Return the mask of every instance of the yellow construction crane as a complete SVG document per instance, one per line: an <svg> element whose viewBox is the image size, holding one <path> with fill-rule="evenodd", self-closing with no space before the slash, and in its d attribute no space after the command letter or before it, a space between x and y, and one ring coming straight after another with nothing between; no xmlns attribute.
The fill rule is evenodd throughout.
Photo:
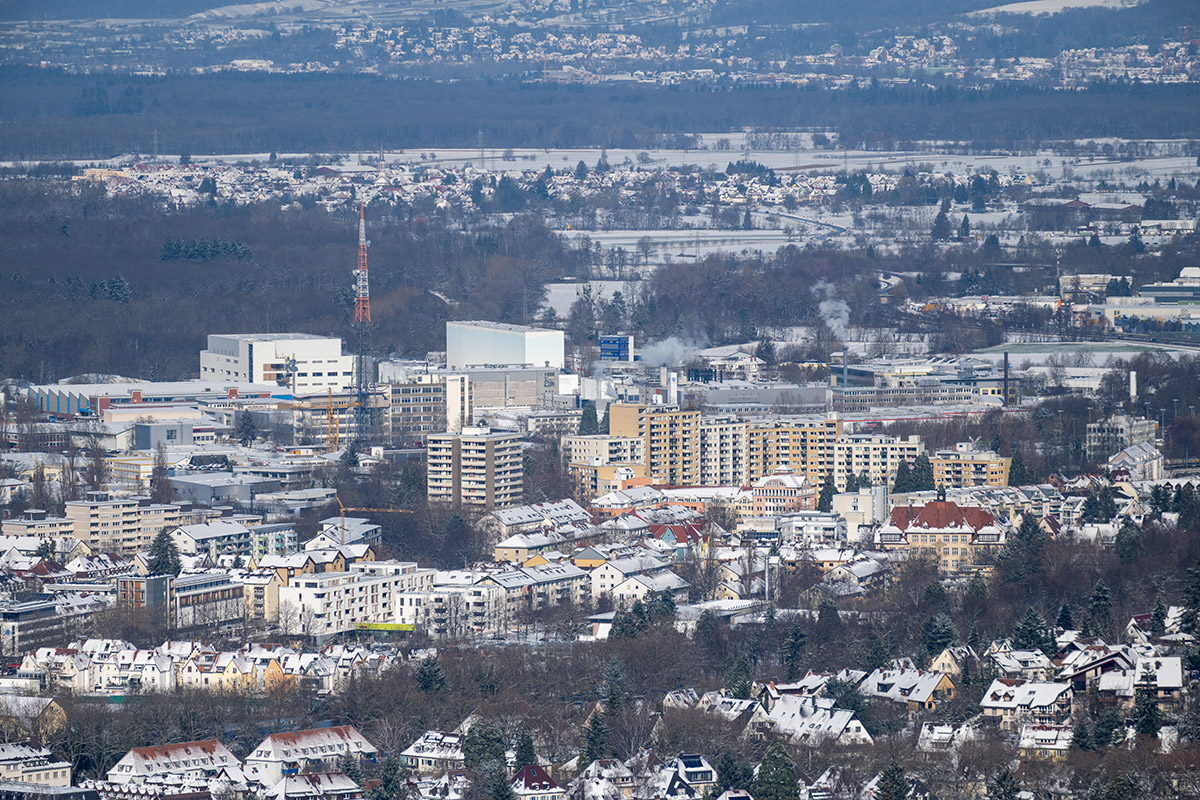
<svg viewBox="0 0 1200 800"><path fill-rule="evenodd" d="M327 453L336 451L340 444L340 438L339 421L337 416L334 411L332 388L331 386L328 391L326 446Z"/></svg>

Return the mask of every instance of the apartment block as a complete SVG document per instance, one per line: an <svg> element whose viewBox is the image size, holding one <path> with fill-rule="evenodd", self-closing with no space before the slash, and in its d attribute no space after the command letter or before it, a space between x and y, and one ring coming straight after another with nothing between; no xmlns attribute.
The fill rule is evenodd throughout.
<svg viewBox="0 0 1200 800"><path fill-rule="evenodd" d="M74 537L74 521L66 517L50 517L44 509L27 509L22 518L4 520L0 525L0 533L5 536L31 536L41 538L53 538Z"/></svg>
<svg viewBox="0 0 1200 800"><path fill-rule="evenodd" d="M748 482L748 425L735 416L700 417L698 429L700 444L700 472L699 483L703 486L742 486Z"/></svg>
<svg viewBox="0 0 1200 800"><path fill-rule="evenodd" d="M645 455L646 477L659 484L683 486L694 486L700 483L700 464L699 411L681 409L676 406L653 406L614 403L609 406L610 434L614 436L642 439Z"/></svg>
<svg viewBox="0 0 1200 800"><path fill-rule="evenodd" d="M835 440L843 434L843 421L835 415L826 419L814 421L784 420L749 426L747 432L747 482L773 474L783 468L789 468L807 478L811 483L820 486L833 460Z"/></svg>
<svg viewBox="0 0 1200 800"><path fill-rule="evenodd" d="M416 441L438 432L461 432L463 425L470 425L472 409L471 382L466 374L434 373L409 374L403 381L392 383L390 412L392 435L398 441Z"/></svg>
<svg viewBox="0 0 1200 800"><path fill-rule="evenodd" d="M467 427L460 433L447 433L430 436L427 445L427 487L429 499L480 510L490 510L520 505L523 497L523 473L520 442L518 434L492 432L487 428Z"/></svg>
<svg viewBox="0 0 1200 800"><path fill-rule="evenodd" d="M584 504L592 499L621 489L631 480L646 478L646 468L642 463L628 464L614 464L602 465L573 463L568 465L568 469L577 499Z"/></svg>
<svg viewBox="0 0 1200 800"><path fill-rule="evenodd" d="M976 486L987 486L1000 487L1007 486L1011 462L1011 458L1001 457L995 451L977 449L972 443L959 443L952 449L937 451L930 459L934 474L935 484L940 487L957 488Z"/></svg>
<svg viewBox="0 0 1200 800"><path fill-rule="evenodd" d="M632 437L598 434L600 435L586 435L564 436L561 441L561 449L565 463L570 464L591 464L598 465L644 463L645 451L643 438L636 436Z"/></svg>
<svg viewBox="0 0 1200 800"><path fill-rule="evenodd" d="M179 506L154 504L138 499L113 499L105 492L89 492L85 500L65 502L65 517L73 521L74 535L95 552L107 552L131 555L147 548L157 533L166 528L177 526L181 519Z"/></svg>
<svg viewBox="0 0 1200 800"><path fill-rule="evenodd" d="M897 437L878 434L853 434L838 437L833 443L832 464L834 482L839 491L844 491L850 474L859 475L866 472L874 485L891 483L901 462L911 462L924 453L924 444L919 436ZM824 470L817 485L822 485L825 478Z"/></svg>
<svg viewBox="0 0 1200 800"><path fill-rule="evenodd" d="M298 576L279 588L279 625L288 633L299 633L320 638L355 630L359 624L395 624L398 616L398 597L412 581L403 574L372 574L362 571L322 573Z"/></svg>
<svg viewBox="0 0 1200 800"><path fill-rule="evenodd" d="M1086 431L1086 448L1089 459L1104 459L1128 447L1145 442L1153 442L1157 435L1157 424L1154 420L1124 415L1118 415L1105 420L1088 424Z"/></svg>

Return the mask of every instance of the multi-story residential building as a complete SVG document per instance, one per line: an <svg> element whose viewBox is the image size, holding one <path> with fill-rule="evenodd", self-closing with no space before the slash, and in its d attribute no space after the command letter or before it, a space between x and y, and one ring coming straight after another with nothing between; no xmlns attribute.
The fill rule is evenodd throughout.
<svg viewBox="0 0 1200 800"><path fill-rule="evenodd" d="M400 616L398 602L404 592L427 591L433 588L434 570L419 568L415 562L359 562L349 566L349 571L298 575L279 588L279 623L288 633L301 633L321 638L354 630L361 624L398 624Z"/></svg>
<svg viewBox="0 0 1200 800"><path fill-rule="evenodd" d="M480 528L486 531L496 539L503 539L513 535L538 530L547 531L566 526L585 524L591 522L591 514L584 508L573 500L566 499L552 502L537 503L510 508L497 510L480 519Z"/></svg>
<svg viewBox="0 0 1200 800"><path fill-rule="evenodd" d="M458 433L445 433L429 437L427 448L427 487L429 499L480 510L490 510L518 505L523 501L523 473L519 438L517 434L493 432L486 428L469 427Z"/></svg>
<svg viewBox="0 0 1200 800"><path fill-rule="evenodd" d="M472 409L471 385L469 375L438 372L408 374L402 381L391 383L391 429L393 438L398 442L422 441L429 435L440 432L460 432L464 425L470 424Z"/></svg>
<svg viewBox="0 0 1200 800"><path fill-rule="evenodd" d="M30 536L46 539L75 538L73 519L65 517L50 517L44 509L27 509L23 517L16 519L7 519L0 523L0 532L5 536L23 537Z"/></svg>
<svg viewBox="0 0 1200 800"><path fill-rule="evenodd" d="M1088 424L1086 431L1086 451L1089 459L1104 459L1130 446L1143 443L1152 443L1157 436L1158 426L1154 420L1126 415L1117 415L1105 420Z"/></svg>
<svg viewBox="0 0 1200 800"><path fill-rule="evenodd" d="M7 655L17 655L28 650L60 641L68 635L68 625L72 622L59 613L59 609L55 601L31 600L0 604L0 651Z"/></svg>
<svg viewBox="0 0 1200 800"><path fill-rule="evenodd" d="M814 509L816 505L817 489L803 476L788 468L781 468L775 472L756 480L753 485L739 493L734 506L740 520L750 517L773 517L791 512Z"/></svg>
<svg viewBox="0 0 1200 800"><path fill-rule="evenodd" d="M122 757L107 773L108 782L119 784L137 784L166 777L205 778L213 776L223 770L239 768L240 762L225 746L214 739L151 747L134 748Z"/></svg>
<svg viewBox="0 0 1200 800"><path fill-rule="evenodd" d="M209 381L241 381L257 384L276 384L300 393L345 389L354 385L354 356L342 354L341 339L300 333L280 334L229 334L208 336L208 348L200 353L201 379Z"/></svg>
<svg viewBox="0 0 1200 800"><path fill-rule="evenodd" d="M389 623L394 622L393 595L398 582L388 576L372 576L359 572L328 572L294 578L279 589L279 623L286 633L312 636L319 639L355 630L358 624Z"/></svg>
<svg viewBox="0 0 1200 800"><path fill-rule="evenodd" d="M643 437L620 436L599 434L600 435L579 435L562 437L560 446L564 461L569 464L590 464L599 465L644 463L645 453Z"/></svg>
<svg viewBox="0 0 1200 800"><path fill-rule="evenodd" d="M934 472L935 485L947 488L957 488L973 486L989 486L998 487L1007 486L1011 458L999 456L995 451L978 449L973 443L957 443L953 449L939 450L929 458Z"/></svg>
<svg viewBox="0 0 1200 800"><path fill-rule="evenodd" d="M973 506L960 507L956 503L944 501L932 501L918 506L898 506L892 509L889 519L877 531L877 544L882 549L906 549L911 557L924 557L932 559L943 571L955 571L986 562L988 556L996 554L1006 541L1006 531L991 512L981 507Z"/></svg>
<svg viewBox="0 0 1200 800"><path fill-rule="evenodd" d="M805 421L801 420L777 421L749 426L747 433L747 480L752 481L772 474L782 467L787 467L806 477L811 483L820 486L833 460L833 443L843 432L842 420L835 415L822 420Z"/></svg>
<svg viewBox="0 0 1200 800"><path fill-rule="evenodd" d="M646 476L644 438L606 435L579 435L563 437L561 445L564 461L571 477L577 499L583 502L619 489L626 481Z"/></svg>
<svg viewBox="0 0 1200 800"><path fill-rule="evenodd" d="M65 502L65 516L74 523L74 535L96 552L132 554L147 548L159 531L180 523L180 508L174 505L159 505L136 499L113 499L105 492L89 492L85 500Z"/></svg>
<svg viewBox="0 0 1200 800"><path fill-rule="evenodd" d="M701 416L699 423L699 437L700 467L699 486L741 486L747 484L748 466L747 462L748 444L747 424L735 416L723 416L717 417Z"/></svg>
<svg viewBox="0 0 1200 800"><path fill-rule="evenodd" d="M347 756L354 760L374 757L378 750L353 726L343 725L331 727L268 735L246 758L244 768L247 778L268 786L276 785L284 776L336 768L339 759Z"/></svg>
<svg viewBox="0 0 1200 800"><path fill-rule="evenodd" d="M699 411L681 409L676 406L654 406L614 403L609 406L610 435L641 438L643 442L647 477L656 483L681 486L697 486L700 479L699 425L700 415Z"/></svg>
<svg viewBox="0 0 1200 800"><path fill-rule="evenodd" d="M919 436L898 437L879 434L852 434L837 437L833 444L832 467L835 485L839 491L845 491L850 474L857 476L867 473L873 485L891 484L901 462L912 462L924 452L924 445ZM823 485L825 477L824 470L818 485Z"/></svg>
<svg viewBox="0 0 1200 800"><path fill-rule="evenodd" d="M196 627L211 627L223 623L243 619L245 614L244 591L240 585L231 580L229 574L223 572L187 574L175 578L172 589L173 628L186 629Z"/></svg>
<svg viewBox="0 0 1200 800"><path fill-rule="evenodd" d="M18 742L0 744L0 781L59 787L71 786L72 765L68 762L60 761L54 758L49 749L32 743Z"/></svg>
<svg viewBox="0 0 1200 800"><path fill-rule="evenodd" d="M269 555L286 555L296 552L298 548L298 535L294 526L288 523L269 523L251 526L249 530L250 534L250 541L251 557L256 559Z"/></svg>
<svg viewBox="0 0 1200 800"><path fill-rule="evenodd" d="M995 679L986 691L980 705L985 718L997 720L1002 730L1017 731L1024 724L1039 724L1043 725L1060 724L1069 721L1073 694L1070 683L1049 683L1028 681L1019 679Z"/></svg>
<svg viewBox="0 0 1200 800"><path fill-rule="evenodd" d="M247 619L273 622L278 619L279 589L283 581L278 572L270 569L261 569L232 575L231 579L242 586Z"/></svg>
<svg viewBox="0 0 1200 800"><path fill-rule="evenodd" d="M507 630L508 623L506 590L500 586L491 584L444 585L440 583L429 591L401 593L398 601L399 621L433 638L454 639L478 635L497 635Z"/></svg>
<svg viewBox="0 0 1200 800"><path fill-rule="evenodd" d="M202 626L207 627L244 618L247 614L244 588L226 572L184 574L177 577L172 575L135 575L119 577L117 581L117 604L134 609L142 609L160 616L169 628L184 629Z"/></svg>
<svg viewBox="0 0 1200 800"><path fill-rule="evenodd" d="M250 557L252 554L250 529L237 521L229 519L215 519L206 522L178 527L172 533L172 538L181 555L208 555L212 557L227 555Z"/></svg>

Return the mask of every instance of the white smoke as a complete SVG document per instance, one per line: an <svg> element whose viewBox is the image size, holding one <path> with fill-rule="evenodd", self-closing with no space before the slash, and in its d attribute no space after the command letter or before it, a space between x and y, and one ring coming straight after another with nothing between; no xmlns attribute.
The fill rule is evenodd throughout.
<svg viewBox="0 0 1200 800"><path fill-rule="evenodd" d="M843 300L836 298L837 289L835 285L826 281L820 281L812 287L813 294L825 298L819 303L818 312L826 325L838 340L845 344L849 339L849 329L850 309L848 304Z"/></svg>
<svg viewBox="0 0 1200 800"><path fill-rule="evenodd" d="M647 366L678 366L684 363L691 354L705 347L702 343L674 336L666 339L650 343L643 347L641 351L641 363Z"/></svg>

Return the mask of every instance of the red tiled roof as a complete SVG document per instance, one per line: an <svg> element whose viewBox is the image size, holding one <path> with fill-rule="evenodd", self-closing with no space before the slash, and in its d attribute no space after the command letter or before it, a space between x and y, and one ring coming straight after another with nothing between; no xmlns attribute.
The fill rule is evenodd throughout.
<svg viewBox="0 0 1200 800"><path fill-rule="evenodd" d="M932 530L969 527L976 532L986 526L995 524L995 516L990 512L978 506L961 507L951 501L933 501L921 506L898 506L892 510L890 521L896 527L903 531L913 528Z"/></svg>

